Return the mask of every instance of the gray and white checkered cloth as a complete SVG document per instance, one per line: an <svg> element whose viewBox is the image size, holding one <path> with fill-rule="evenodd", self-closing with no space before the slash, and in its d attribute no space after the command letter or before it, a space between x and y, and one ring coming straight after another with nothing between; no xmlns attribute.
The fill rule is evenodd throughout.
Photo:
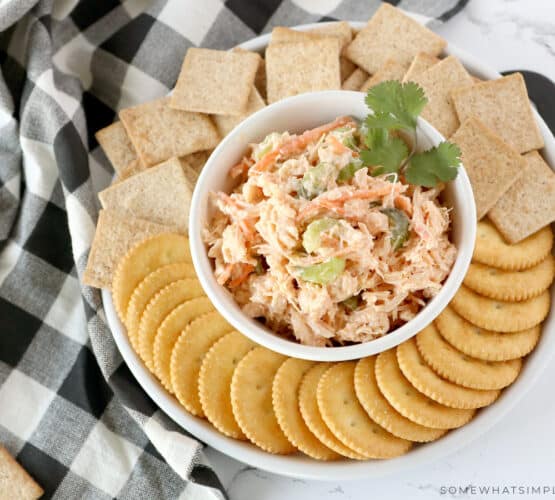
<svg viewBox="0 0 555 500"><path fill-rule="evenodd" d="M216 474L203 458L202 445L160 411L138 385L120 356L106 323L99 292L80 283L94 231L98 208L96 193L108 185L114 172L97 144L93 133L111 123L119 109L165 95L174 85L186 48L197 45L225 50L275 26L339 19L367 20L380 3L376 0L202 0L101 0L1 0L0 9L0 440L45 489L45 498L129 499L220 498L225 496ZM390 3L443 21L456 13L467 2L453 0L404 0Z"/></svg>

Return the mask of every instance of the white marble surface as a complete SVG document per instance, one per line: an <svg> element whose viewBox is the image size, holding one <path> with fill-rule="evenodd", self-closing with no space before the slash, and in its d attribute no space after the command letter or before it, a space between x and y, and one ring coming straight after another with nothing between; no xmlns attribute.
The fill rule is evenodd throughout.
<svg viewBox="0 0 555 500"><path fill-rule="evenodd" d="M311 500L426 499L451 497L458 498L486 498L479 493L472 495L441 493L442 486L499 486L546 485L554 488L549 495L533 495L535 499L555 496L555 433L552 428L555 417L555 403L553 384L555 377L555 359L537 384L503 420L483 437L441 462L417 468L398 476L393 475L372 481L336 482L317 482L285 478L248 467L213 450L208 450L208 455L228 490L231 500L262 500L295 499ZM446 39L473 54L498 70L529 69L545 74L555 81L555 0L471 0L465 9L438 30ZM492 497L517 498L511 495L488 495ZM518 498L530 498L527 494Z"/></svg>

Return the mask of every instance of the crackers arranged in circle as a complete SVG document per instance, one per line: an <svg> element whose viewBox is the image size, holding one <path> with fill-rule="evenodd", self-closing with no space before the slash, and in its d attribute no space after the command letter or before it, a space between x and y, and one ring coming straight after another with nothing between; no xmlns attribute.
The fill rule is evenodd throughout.
<svg viewBox="0 0 555 500"><path fill-rule="evenodd" d="M531 328L541 323L548 314L550 305L550 294L548 290L536 297L520 302L508 302L491 299L477 294L462 284L450 305L460 315L475 325L488 330L503 332L515 332Z"/></svg>
<svg viewBox="0 0 555 500"><path fill-rule="evenodd" d="M196 278L187 278L181 280L175 281L166 286L153 297L146 307L140 321L138 332L138 336L139 354L150 371L154 373L153 356L153 352L154 340L159 327L163 321L175 307L188 300L204 295L204 291Z"/></svg>
<svg viewBox="0 0 555 500"><path fill-rule="evenodd" d="M396 347L397 360L402 373L417 390L442 405L454 408L469 409L485 407L494 402L500 394L500 390L482 390L472 389L457 385L439 376L424 360L418 350L415 339L412 338Z"/></svg>
<svg viewBox="0 0 555 500"><path fill-rule="evenodd" d="M231 331L214 343L203 359L198 376L198 382L199 398L205 417L222 433L233 438L243 440L247 439L245 435L237 423L232 410L230 393L232 376L237 365L249 351L256 347L255 343L237 331Z"/></svg>
<svg viewBox="0 0 555 500"><path fill-rule="evenodd" d="M318 407L323 419L330 430L342 443L365 457L379 459L390 458L402 455L408 451L412 445L411 441L399 438L390 433L370 418L360 403L355 392L354 381L354 374L356 362L342 362L331 366L322 376L318 384L317 395Z"/></svg>
<svg viewBox="0 0 555 500"><path fill-rule="evenodd" d="M478 263L471 263L464 279L464 284L471 289L480 294L493 299L507 301L520 301L536 297L549 288L555 276L555 258L549 254L543 261L533 267L520 271L506 271Z"/></svg>
<svg viewBox="0 0 555 500"><path fill-rule="evenodd" d="M354 379L355 391L359 401L368 414L375 422L394 435L401 438L416 442L427 442L435 440L445 434L446 430L429 428L413 422L403 416L395 410L381 393L378 387L375 375L375 366L376 356L371 356L358 361L356 365Z"/></svg>
<svg viewBox="0 0 555 500"><path fill-rule="evenodd" d="M495 362L485 361L469 357L456 349L443 339L435 326L431 324L417 334L416 341L419 351L424 359L439 375L456 384L474 389L491 390L501 389L511 384L519 374L522 364L521 359Z"/></svg>
<svg viewBox="0 0 555 500"><path fill-rule="evenodd" d="M314 366L315 362L299 359L289 358L279 368L273 381L272 396L274 410L279 424L284 433L291 443L307 455L318 460L336 460L341 456L322 443L310 430L305 423L299 409L299 389L303 378L307 371Z"/></svg>
<svg viewBox="0 0 555 500"><path fill-rule="evenodd" d="M450 429L459 427L467 423L474 415L474 409L459 409L445 406L440 404L418 391L404 376L397 361L395 350L391 349L378 355L375 368L376 379L381 392L388 401L401 415L414 422L424 426L439 429Z"/></svg>
<svg viewBox="0 0 555 500"><path fill-rule="evenodd" d="M234 371L231 383L231 400L233 412L239 426L251 442L269 453L282 454L294 453L296 449L283 432L279 425L273 408L272 397L272 387L274 376L287 357L262 347L256 347L247 354L239 363Z"/></svg>
<svg viewBox="0 0 555 500"><path fill-rule="evenodd" d="M171 383L175 394L180 403L192 414L201 417L205 415L200 402L198 386L199 373L203 359L206 354L215 342L226 334L232 331L232 327L217 311L204 314L192 321L181 334L173 349L170 366Z"/></svg>
<svg viewBox="0 0 555 500"><path fill-rule="evenodd" d="M546 258L550 253L553 246L553 233L549 225L545 227L518 243L513 245L506 243L501 235L488 219L478 221L475 247L473 256L473 260L480 263L507 270L522 270L536 265Z"/></svg>
<svg viewBox="0 0 555 500"><path fill-rule="evenodd" d="M163 321L158 329L154 340L153 353L153 358L154 372L163 384L170 392L174 392L171 382L170 366L172 353L174 346L183 330L194 320L198 317L214 310L212 303L207 297L198 297L187 301L179 305L169 313Z"/></svg>
<svg viewBox="0 0 555 500"><path fill-rule="evenodd" d="M536 345L540 337L541 327L537 325L527 330L507 333L494 332L482 329L470 323L456 313L448 306L435 320L435 324L442 337L451 345L468 356L487 361L503 361L520 358L530 353Z"/></svg>
<svg viewBox="0 0 555 500"><path fill-rule="evenodd" d="M125 320L128 336L135 350L139 350L138 339L138 331L141 317L147 305L154 296L166 286L175 281L187 278L196 278L196 274L191 263L181 262L160 267L146 276L137 286L133 292L129 301Z"/></svg>
<svg viewBox="0 0 555 500"><path fill-rule="evenodd" d="M191 257L188 238L182 235L170 233L165 233L142 241L133 247L120 261L116 269L112 285L112 291L115 307L123 322L126 317L128 304L132 294L136 287L148 274L165 265L178 262L186 262L191 263Z"/></svg>
<svg viewBox="0 0 555 500"><path fill-rule="evenodd" d="M323 443L329 448L341 455L348 458L359 460L365 459L365 456L356 452L344 444L333 434L324 421L319 410L317 399L317 390L319 382L323 374L329 369L331 365L326 363L318 363L308 370L303 379L299 391L299 408L304 421L311 432Z"/></svg>

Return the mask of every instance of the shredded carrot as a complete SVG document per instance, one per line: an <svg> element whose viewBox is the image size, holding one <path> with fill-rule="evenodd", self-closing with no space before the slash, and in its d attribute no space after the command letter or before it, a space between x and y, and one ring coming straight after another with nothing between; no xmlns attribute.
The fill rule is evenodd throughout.
<svg viewBox="0 0 555 500"><path fill-rule="evenodd" d="M275 162L279 154L279 150L273 150L264 155L254 166L252 170L256 172L262 172L268 170Z"/></svg>
<svg viewBox="0 0 555 500"><path fill-rule="evenodd" d="M232 266L239 268L239 275L229 282L228 286L231 288L235 288L245 281L248 277L255 269L253 265L244 263L239 263Z"/></svg>
<svg viewBox="0 0 555 500"><path fill-rule="evenodd" d="M252 242L256 236L256 232L254 228L253 220L256 220L252 218L247 218L239 220L239 226L242 232L246 239L247 243Z"/></svg>
<svg viewBox="0 0 555 500"><path fill-rule="evenodd" d="M226 284L226 282L230 279L233 268L233 264L227 264L225 267L224 271L218 276L217 280L218 284L222 285L222 286Z"/></svg>
<svg viewBox="0 0 555 500"><path fill-rule="evenodd" d="M353 152L353 151L339 141L335 136L331 135L326 138L330 141L332 148L332 149L335 154L342 154L348 152L354 153Z"/></svg>
<svg viewBox="0 0 555 500"><path fill-rule="evenodd" d="M229 170L229 174L232 178L236 178L246 174L250 166L248 161L244 156L243 159Z"/></svg>
<svg viewBox="0 0 555 500"><path fill-rule="evenodd" d="M304 132L304 133L298 136L294 136L275 150L269 152L260 159L254 166L252 170L255 172L262 172L268 170L275 162L278 156L284 158L301 152L310 144L315 142L323 135L337 128L350 124L354 125L353 119L348 116L338 118L334 121Z"/></svg>
<svg viewBox="0 0 555 500"><path fill-rule="evenodd" d="M404 195L399 195L397 196L396 196L394 201L395 207L399 209L404 211L410 217L412 217L413 210L412 207L412 203L410 198Z"/></svg>

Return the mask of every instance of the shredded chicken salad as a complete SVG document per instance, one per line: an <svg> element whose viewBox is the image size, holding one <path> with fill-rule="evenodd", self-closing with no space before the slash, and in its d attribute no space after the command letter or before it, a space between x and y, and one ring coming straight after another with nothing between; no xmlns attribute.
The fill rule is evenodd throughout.
<svg viewBox="0 0 555 500"><path fill-rule="evenodd" d="M408 183L402 173L380 173L364 165L360 152L364 145L365 127L349 117L341 117L332 122L301 134L271 133L261 143L250 145L248 153L241 162L229 171L239 184L230 195L223 192L211 193L218 210L204 236L218 282L229 290L247 315L260 320L273 331L297 339L301 344L317 346L335 346L368 341L382 336L410 320L441 288L455 261L457 248L449 241L450 212L438 199L444 184L429 188Z"/></svg>

